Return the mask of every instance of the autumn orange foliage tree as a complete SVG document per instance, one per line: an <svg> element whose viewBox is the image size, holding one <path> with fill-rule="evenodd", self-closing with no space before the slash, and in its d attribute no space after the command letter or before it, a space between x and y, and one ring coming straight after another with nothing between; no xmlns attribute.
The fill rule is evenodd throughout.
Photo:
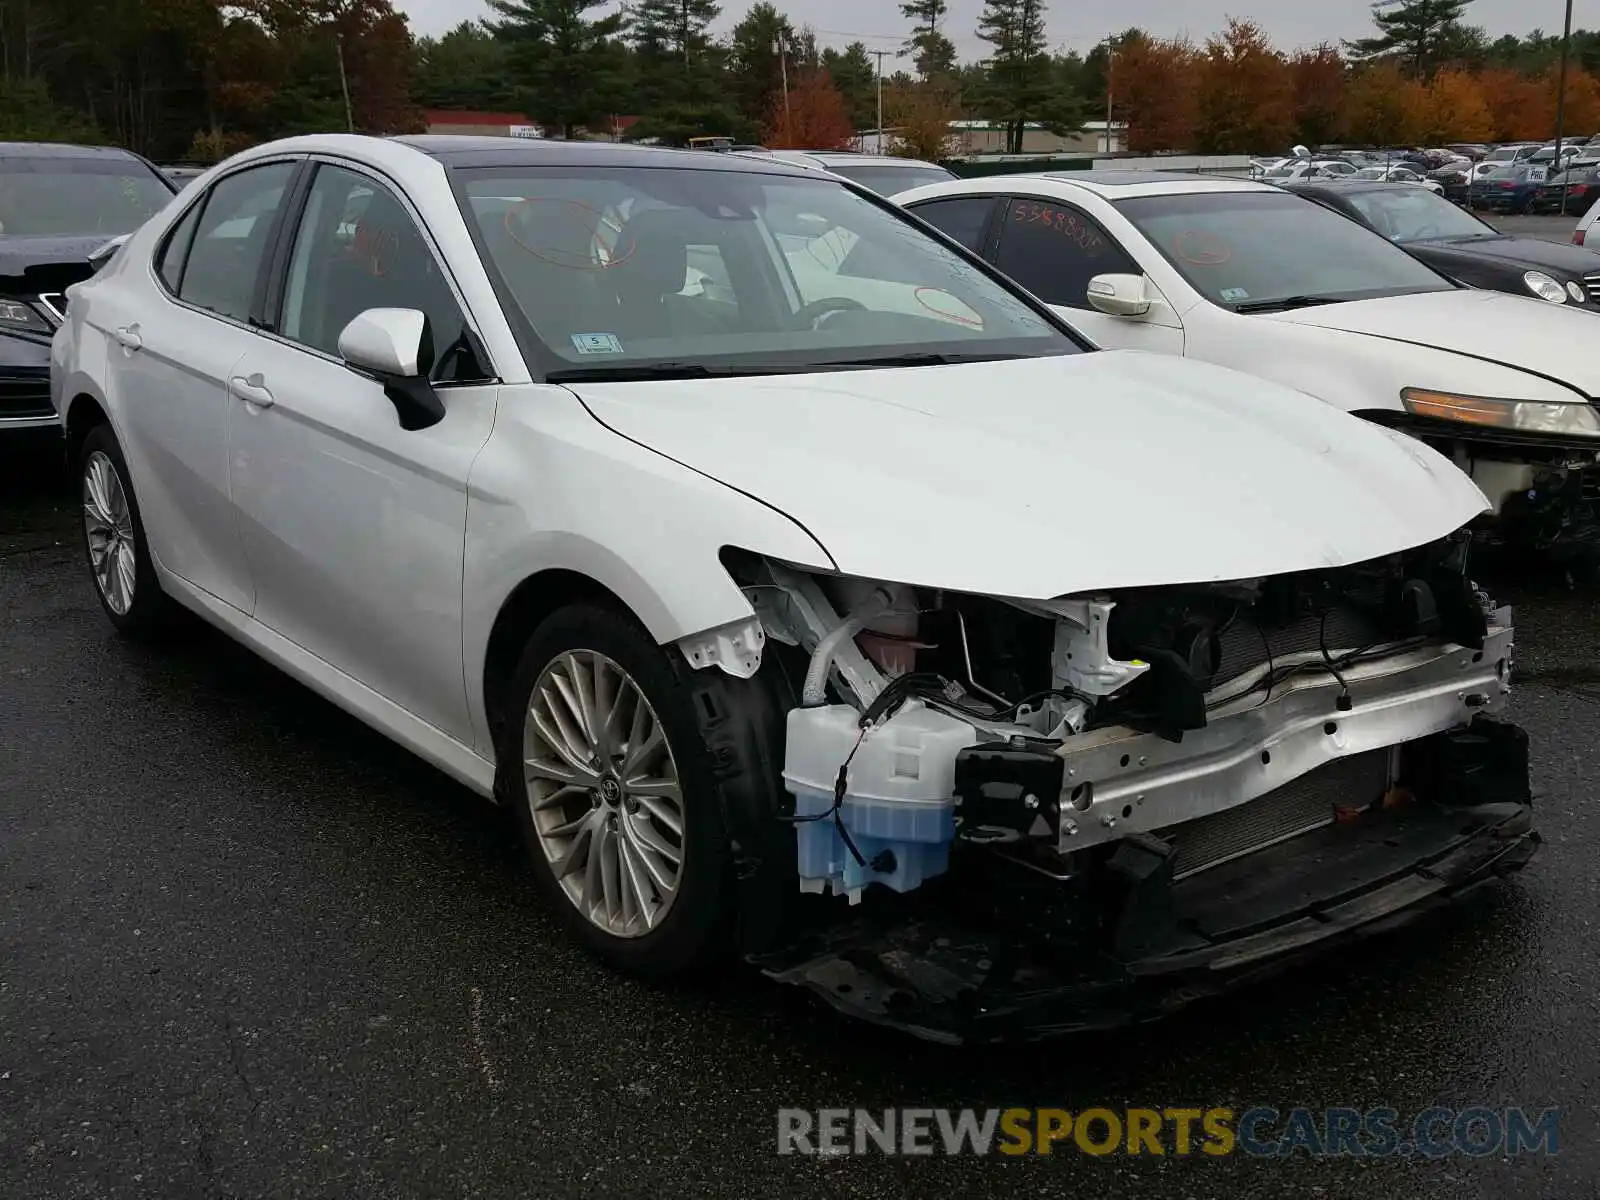
<svg viewBox="0 0 1600 1200"><path fill-rule="evenodd" d="M1312 145L1329 142L1336 136L1348 83L1347 67L1337 48L1324 43L1314 49L1298 52L1288 62L1293 120L1295 125L1295 141Z"/></svg>
<svg viewBox="0 0 1600 1200"><path fill-rule="evenodd" d="M1525 137L1524 131L1536 120L1543 101L1541 84L1504 67L1481 71L1477 77L1480 89L1489 110L1492 129L1491 139L1496 141L1519 140Z"/></svg>
<svg viewBox="0 0 1600 1200"><path fill-rule="evenodd" d="M786 97L781 89L773 93L770 105L770 116L765 132L765 144L775 149L838 149L846 146L854 136L854 128L848 116L842 97L826 71L818 69L803 73L790 87Z"/></svg>
<svg viewBox="0 0 1600 1200"><path fill-rule="evenodd" d="M1192 146L1198 123L1196 80L1198 53L1187 39L1155 40L1140 35L1122 38L1113 57L1111 67L1115 118L1126 122L1128 148L1139 153Z"/></svg>
<svg viewBox="0 0 1600 1200"><path fill-rule="evenodd" d="M1478 78L1472 74L1458 69L1445 69L1437 73L1430 85L1417 80L1407 80L1402 95L1402 107L1404 114L1402 141L1433 145L1447 140L1479 142L1492 140L1495 122Z"/></svg>
<svg viewBox="0 0 1600 1200"><path fill-rule="evenodd" d="M1345 99L1339 127L1341 138L1354 143L1384 146L1397 144L1404 137L1406 126L1405 102L1407 82L1398 65L1391 62L1381 62L1365 66L1353 74Z"/></svg>
<svg viewBox="0 0 1600 1200"><path fill-rule="evenodd" d="M1569 66L1566 80L1565 97L1564 128L1569 138L1576 134L1585 138L1600 129L1600 81L1587 71ZM1547 137L1554 131L1556 102L1559 87L1557 67L1552 66L1545 75L1537 79L1540 100L1527 115L1529 123L1538 121L1541 132L1522 136Z"/></svg>
<svg viewBox="0 0 1600 1200"><path fill-rule="evenodd" d="M1263 30L1254 22L1230 18L1225 32L1210 39L1195 63L1197 116L1194 148L1204 153L1243 153L1284 143L1293 133L1290 79L1287 62L1272 47Z"/></svg>
<svg viewBox="0 0 1600 1200"><path fill-rule="evenodd" d="M1292 143L1380 145L1542 140L1553 136L1558 82L1555 66L1535 76L1508 69L1447 61L1428 77L1412 74L1391 57L1352 65L1330 44L1286 56L1275 49L1256 22L1230 18L1226 28L1198 49L1184 39L1156 40L1135 32L1121 39L1111 65L1116 117L1128 123L1128 147L1137 152L1192 150L1204 153L1266 153ZM1576 62L1567 73L1564 128L1569 136L1586 137L1600 130L1600 79Z"/></svg>
<svg viewBox="0 0 1600 1200"><path fill-rule="evenodd" d="M885 120L895 135L889 153L934 162L947 156L951 122L961 114L957 97L951 88L937 79L896 85L884 93Z"/></svg>

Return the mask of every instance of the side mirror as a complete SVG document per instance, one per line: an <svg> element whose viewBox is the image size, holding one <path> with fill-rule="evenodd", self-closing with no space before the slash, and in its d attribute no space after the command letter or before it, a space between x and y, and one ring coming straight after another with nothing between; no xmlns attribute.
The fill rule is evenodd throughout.
<svg viewBox="0 0 1600 1200"><path fill-rule="evenodd" d="M430 427L444 418L444 404L427 378L435 360L428 317L417 309L375 308L364 311L347 324L338 338L339 355L352 370L373 376L384 386L385 395L395 406L401 427L409 431Z"/></svg>
<svg viewBox="0 0 1600 1200"><path fill-rule="evenodd" d="M1143 317L1149 313L1152 304L1146 295L1145 276L1130 274L1102 274L1090 280L1087 290L1087 300L1094 309L1112 316L1131 318Z"/></svg>
<svg viewBox="0 0 1600 1200"><path fill-rule="evenodd" d="M91 252L88 257L92 272L97 273L112 261L132 234L122 234L111 239Z"/></svg>

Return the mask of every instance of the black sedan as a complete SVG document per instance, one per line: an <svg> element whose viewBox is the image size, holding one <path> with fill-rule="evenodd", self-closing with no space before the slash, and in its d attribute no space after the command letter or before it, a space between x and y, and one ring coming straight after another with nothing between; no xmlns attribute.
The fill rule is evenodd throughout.
<svg viewBox="0 0 1600 1200"><path fill-rule="evenodd" d="M1550 176L1532 202L1532 211L1536 213L1564 213L1583 216L1600 196L1600 161L1585 160L1572 163L1565 172Z"/></svg>
<svg viewBox="0 0 1600 1200"><path fill-rule="evenodd" d="M92 256L118 235L130 233L169 202L176 188L146 160L122 149L37 143L0 143L0 435L23 429L58 427L49 392L51 338L64 317L66 288L90 276L95 268Z"/></svg>
<svg viewBox="0 0 1600 1200"><path fill-rule="evenodd" d="M1287 189L1369 226L1448 277L1468 286L1540 298L1551 303L1572 305L1600 313L1600 254L1582 247L1508 235L1426 189L1414 185L1323 181L1289 184Z"/></svg>
<svg viewBox="0 0 1600 1200"><path fill-rule="evenodd" d="M1547 178L1547 169L1542 165L1520 163L1514 166L1499 167L1474 178L1469 185L1469 205L1475 209L1483 209L1508 214L1526 213Z"/></svg>
<svg viewBox="0 0 1600 1200"><path fill-rule="evenodd" d="M1426 178L1441 185L1445 199L1457 204L1464 205L1468 203L1473 164L1470 160L1462 159L1428 172Z"/></svg>

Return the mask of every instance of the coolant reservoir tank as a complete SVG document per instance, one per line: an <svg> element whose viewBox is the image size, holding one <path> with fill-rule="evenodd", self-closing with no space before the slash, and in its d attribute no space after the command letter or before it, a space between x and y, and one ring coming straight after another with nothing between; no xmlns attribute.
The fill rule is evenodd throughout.
<svg viewBox="0 0 1600 1200"><path fill-rule="evenodd" d="M954 833L954 772L957 753L979 740L973 726L910 699L893 717L862 734L857 710L845 705L794 709L788 715L784 779L795 800L797 818L816 818L796 824L801 891L845 893L856 903L865 884L878 882L904 893L945 870ZM838 815L831 814L839 768L849 758L846 788ZM840 831L841 824L861 856L858 862Z"/></svg>

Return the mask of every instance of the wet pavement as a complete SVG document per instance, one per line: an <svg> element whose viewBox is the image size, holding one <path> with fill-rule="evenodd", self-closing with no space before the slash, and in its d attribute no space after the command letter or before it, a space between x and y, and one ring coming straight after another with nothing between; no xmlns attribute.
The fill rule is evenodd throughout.
<svg viewBox="0 0 1600 1200"><path fill-rule="evenodd" d="M1518 236L1563 243L1570 242L1579 220L1577 216L1552 214L1542 215L1494 216L1478 214L1503 232Z"/></svg>
<svg viewBox="0 0 1600 1200"><path fill-rule="evenodd" d="M1594 862L1600 734L1600 600L1528 580L1499 581L1501 595L1519 602L1520 680L1513 713L1532 733L1544 850L1525 873L1459 911L1154 1026L1008 1052L945 1050L844 1023L803 996L736 968L686 987L658 988L614 977L568 945L531 889L505 816L213 632L197 625L172 647L152 650L117 639L97 608L78 555L71 498L54 483L48 453L0 455L0 1197L810 1196L1585 1197L1600 1194L1600 888ZM896 1106L1388 1106L1406 1115L1433 1105L1563 1109L1555 1157L1345 1160L1088 1156L1067 1145L1048 1157L927 1159L777 1157L776 1109Z"/></svg>

